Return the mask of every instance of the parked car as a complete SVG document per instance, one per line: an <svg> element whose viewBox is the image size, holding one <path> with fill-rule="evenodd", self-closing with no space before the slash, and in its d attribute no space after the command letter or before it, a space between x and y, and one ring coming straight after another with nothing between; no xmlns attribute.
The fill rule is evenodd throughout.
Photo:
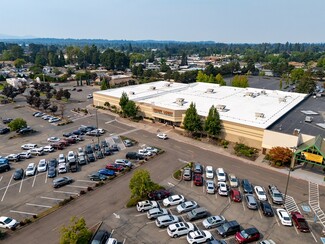
<svg viewBox="0 0 325 244"><path fill-rule="evenodd" d="M203 178L201 174L194 174L194 178L193 179L194 185L198 186L202 186L203 184Z"/></svg>
<svg viewBox="0 0 325 244"><path fill-rule="evenodd" d="M161 200L166 198L170 196L172 194L169 191L165 190L158 190L148 193L148 198L151 200Z"/></svg>
<svg viewBox="0 0 325 244"><path fill-rule="evenodd" d="M28 159L32 157L31 153L29 151L26 151L19 153L20 158L23 159Z"/></svg>
<svg viewBox="0 0 325 244"><path fill-rule="evenodd" d="M43 147L36 147L38 148L34 148L28 151L32 154L30 155L36 156L40 156L44 154L44 150Z"/></svg>
<svg viewBox="0 0 325 244"><path fill-rule="evenodd" d="M213 179L214 177L214 171L212 166L206 166L206 170L205 168L206 172L206 178L209 179Z"/></svg>
<svg viewBox="0 0 325 244"><path fill-rule="evenodd" d="M99 173L106 176L115 176L116 175L115 171L107 169L99 169L98 172Z"/></svg>
<svg viewBox="0 0 325 244"><path fill-rule="evenodd" d="M228 185L224 182L218 182L218 194L221 196L228 196L229 190L229 189Z"/></svg>
<svg viewBox="0 0 325 244"><path fill-rule="evenodd" d="M258 208L258 204L255 198L252 194L245 194L246 206L247 204L248 209L255 210L259 209Z"/></svg>
<svg viewBox="0 0 325 244"><path fill-rule="evenodd" d="M237 202L241 202L242 200L241 192L239 190L235 189L231 189L230 192L230 194L232 201Z"/></svg>
<svg viewBox="0 0 325 244"><path fill-rule="evenodd" d="M48 165L50 167L55 167L56 168L58 164L58 163L57 159L53 158L49 160Z"/></svg>
<svg viewBox="0 0 325 244"><path fill-rule="evenodd" d="M158 133L157 136L159 139L163 139L164 140L168 139L168 138L167 134L163 133Z"/></svg>
<svg viewBox="0 0 325 244"><path fill-rule="evenodd" d="M58 164L65 163L66 163L66 156L65 158L64 154L59 154L58 160Z"/></svg>
<svg viewBox="0 0 325 244"><path fill-rule="evenodd" d="M56 137L50 137L46 140L49 142L59 142L60 140L60 138Z"/></svg>
<svg viewBox="0 0 325 244"><path fill-rule="evenodd" d="M20 155L18 154L10 154L5 157L6 158L10 161L12 161L16 162L20 161Z"/></svg>
<svg viewBox="0 0 325 244"><path fill-rule="evenodd" d="M104 175L99 173L100 172L93 172L95 173L92 173L89 175L89 179L92 181L102 181L107 180L107 176Z"/></svg>
<svg viewBox="0 0 325 244"><path fill-rule="evenodd" d="M187 201L185 202L184 202L180 204L176 207L177 212L180 213L184 213L192 210L193 209L197 208L198 206L198 204L194 201Z"/></svg>
<svg viewBox="0 0 325 244"><path fill-rule="evenodd" d="M266 201L267 199L266 193L264 189L262 188L264 187L259 186L255 186L254 189L256 195L258 199L258 200L262 201Z"/></svg>
<svg viewBox="0 0 325 244"><path fill-rule="evenodd" d="M292 221L288 213L285 209L279 208L277 210L276 208L277 215L279 218L282 225L287 226L292 226Z"/></svg>
<svg viewBox="0 0 325 244"><path fill-rule="evenodd" d="M1 216L0 219L0 228L11 229L15 229L20 223L16 220L12 218L4 216Z"/></svg>
<svg viewBox="0 0 325 244"><path fill-rule="evenodd" d="M224 216L220 215L216 215L218 216L211 216L206 219L202 222L203 226L207 229L215 228L218 227L224 223L225 223L226 220L225 220Z"/></svg>
<svg viewBox="0 0 325 244"><path fill-rule="evenodd" d="M120 165L111 163L112 164L107 164L106 167L106 169L108 169L118 172L120 172L124 170L124 167Z"/></svg>
<svg viewBox="0 0 325 244"><path fill-rule="evenodd" d="M191 168L186 167L185 169L184 167L183 174L183 180L189 181L192 180L192 172Z"/></svg>
<svg viewBox="0 0 325 244"><path fill-rule="evenodd" d="M235 188L239 186L239 182L237 177L233 174L229 174L228 176L230 187L235 187Z"/></svg>
<svg viewBox="0 0 325 244"><path fill-rule="evenodd" d="M34 130L33 129L29 127L24 127L26 128L19 129L17 132L18 134L23 135L28 134L34 132Z"/></svg>
<svg viewBox="0 0 325 244"><path fill-rule="evenodd" d="M67 173L67 168L66 163L60 163L58 166L58 172L59 174L66 173Z"/></svg>
<svg viewBox="0 0 325 244"><path fill-rule="evenodd" d="M58 188L68 184L71 184L73 181L73 179L69 177L65 176L66 177L61 177L53 180L53 186L54 188Z"/></svg>
<svg viewBox="0 0 325 244"><path fill-rule="evenodd" d="M150 209L158 207L158 203L156 201L146 200L144 201L142 201L138 202L136 208L137 206L137 211L141 212L148 211Z"/></svg>
<svg viewBox="0 0 325 244"><path fill-rule="evenodd" d="M101 149L101 148L99 144L95 144L93 147L94 150L96 151L100 151Z"/></svg>
<svg viewBox="0 0 325 244"><path fill-rule="evenodd" d="M49 166L48 169L47 177L49 178L53 178L56 177L57 173L57 171L55 167L53 166Z"/></svg>
<svg viewBox="0 0 325 244"><path fill-rule="evenodd" d="M64 149L64 145L62 143L58 142L56 143L51 143L51 145L54 149L59 150L63 150Z"/></svg>
<svg viewBox="0 0 325 244"><path fill-rule="evenodd" d="M241 228L237 221L233 220L234 221L227 221L216 229L218 234L224 238L228 236L233 235L238 232L239 232Z"/></svg>
<svg viewBox="0 0 325 244"><path fill-rule="evenodd" d="M4 124L8 124L12 121L14 120L11 118L5 118L2 120Z"/></svg>
<svg viewBox="0 0 325 244"><path fill-rule="evenodd" d="M102 151L95 151L95 155L97 159L100 159L104 158L104 153L103 155Z"/></svg>
<svg viewBox="0 0 325 244"><path fill-rule="evenodd" d="M199 230L189 232L187 235L187 239L188 243L192 244L197 243L204 243L213 239L212 235L209 231L205 230L201 230L197 229Z"/></svg>
<svg viewBox="0 0 325 244"><path fill-rule="evenodd" d="M5 134L10 132L10 129L6 127L4 128L0 128L0 134Z"/></svg>
<svg viewBox="0 0 325 244"><path fill-rule="evenodd" d="M253 189L251 183L248 181L250 180L244 179L242 181L242 186L244 193L251 194L253 194Z"/></svg>
<svg viewBox="0 0 325 244"><path fill-rule="evenodd" d="M168 210L164 208L156 207L158 208L153 208L148 211L147 214L147 218L151 220L154 219L158 218L160 216L166 215L168 214Z"/></svg>
<svg viewBox="0 0 325 244"><path fill-rule="evenodd" d="M215 194L215 185L213 180L206 180L206 192L209 194Z"/></svg>
<svg viewBox="0 0 325 244"><path fill-rule="evenodd" d="M237 242L241 244L242 243L248 243L256 241L260 239L260 234L258 230L256 228L252 227L253 228L248 228L236 233L235 238Z"/></svg>
<svg viewBox="0 0 325 244"><path fill-rule="evenodd" d="M293 222L296 227L300 232L304 232L305 233L310 232L310 229L308 224L306 220L301 213L300 213L296 211L292 211L291 213L291 217Z"/></svg>
<svg viewBox="0 0 325 244"><path fill-rule="evenodd" d="M79 165L83 165L87 164L87 160L85 156L83 155L79 155L81 156L78 156L77 160L79 164Z"/></svg>
<svg viewBox="0 0 325 244"><path fill-rule="evenodd" d="M126 147L130 147L134 145L133 144L131 140L126 139L126 140L123 141L123 142Z"/></svg>
<svg viewBox="0 0 325 244"><path fill-rule="evenodd" d="M87 99L92 99L93 97L93 95L92 94L88 94L87 97Z"/></svg>
<svg viewBox="0 0 325 244"><path fill-rule="evenodd" d="M163 201L163 205L166 206L172 206L177 205L185 201L185 199L183 195L171 195L173 196L169 196L169 197L164 199Z"/></svg>
<svg viewBox="0 0 325 244"><path fill-rule="evenodd" d="M113 154L111 150L110 151L109 147L102 147L102 151L105 156L109 156Z"/></svg>
<svg viewBox="0 0 325 244"><path fill-rule="evenodd" d="M157 154L158 153L158 149L154 147L146 147L145 150L151 152L153 154Z"/></svg>
<svg viewBox="0 0 325 244"><path fill-rule="evenodd" d="M187 235L189 232L194 231L194 226L192 223L186 222L177 222L179 223L172 224L168 226L167 231L168 235L171 237L176 238L183 235Z"/></svg>
<svg viewBox="0 0 325 244"><path fill-rule="evenodd" d="M191 221L203 218L207 216L208 214L207 210L205 208L201 207L200 208L196 208L187 213L187 215L186 216L189 221Z"/></svg>
<svg viewBox="0 0 325 244"><path fill-rule="evenodd" d="M216 175L218 183L219 182L225 182L226 180L226 173L225 173L223 168L218 168L216 171Z"/></svg>
<svg viewBox="0 0 325 244"><path fill-rule="evenodd" d="M138 152L138 154L142 155L143 157L147 157L152 156L152 153L151 152L144 149L139 149Z"/></svg>
<svg viewBox="0 0 325 244"><path fill-rule="evenodd" d="M282 193L281 193L275 185L269 185L268 187L268 191L271 197L273 203L276 204L280 205L283 204L284 200Z"/></svg>
<svg viewBox="0 0 325 244"><path fill-rule="evenodd" d="M35 148L37 148L37 144L33 144L29 143L30 144L24 144L20 147L25 150L29 150Z"/></svg>
<svg viewBox="0 0 325 244"><path fill-rule="evenodd" d="M44 145L43 150L46 152L54 152L54 150L55 150L53 146L49 145L45 146Z"/></svg>
<svg viewBox="0 0 325 244"><path fill-rule="evenodd" d="M102 148L107 147L109 146L107 142L105 141L107 140L104 140L100 142L100 144Z"/></svg>
<svg viewBox="0 0 325 244"><path fill-rule="evenodd" d="M119 150L119 149L117 145L115 144L113 144L109 146L109 149L114 152L120 151Z"/></svg>
<svg viewBox="0 0 325 244"><path fill-rule="evenodd" d="M179 222L179 217L178 217L174 215L164 215L159 217L158 217L155 222L157 227L161 228L169 226L171 224Z"/></svg>
<svg viewBox="0 0 325 244"><path fill-rule="evenodd" d="M13 179L15 180L19 180L23 179L24 175L24 170L21 168L17 169L16 169L13 175Z"/></svg>
<svg viewBox="0 0 325 244"><path fill-rule="evenodd" d="M273 217L274 215L274 213L272 207L268 201L260 201L260 205L263 215L269 217Z"/></svg>
<svg viewBox="0 0 325 244"><path fill-rule="evenodd" d="M41 159L39 162L37 169L38 172L43 172L47 171L47 167L48 165L46 160L45 159Z"/></svg>
<svg viewBox="0 0 325 244"><path fill-rule="evenodd" d="M65 137L68 137L74 134L71 132L65 132L67 133L63 133L64 138Z"/></svg>
<svg viewBox="0 0 325 244"><path fill-rule="evenodd" d="M29 163L27 167L25 172L26 176L34 176L36 174L37 168L35 164L33 163Z"/></svg>
<svg viewBox="0 0 325 244"><path fill-rule="evenodd" d="M48 122L50 123L54 123L59 121L62 119L55 117L53 117L49 119Z"/></svg>
<svg viewBox="0 0 325 244"><path fill-rule="evenodd" d="M132 162L128 161L130 160L124 159L116 159L114 163L117 164L122 165L124 167L132 168L133 166Z"/></svg>

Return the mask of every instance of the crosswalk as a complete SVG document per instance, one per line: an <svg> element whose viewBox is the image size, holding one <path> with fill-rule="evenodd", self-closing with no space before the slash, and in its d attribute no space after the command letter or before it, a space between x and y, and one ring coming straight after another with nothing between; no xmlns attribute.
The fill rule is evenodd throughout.
<svg viewBox="0 0 325 244"><path fill-rule="evenodd" d="M310 182L309 183L309 205L316 215L318 219L325 229L325 215L323 211L320 207L319 202L319 188L318 184Z"/></svg>
<svg viewBox="0 0 325 244"><path fill-rule="evenodd" d="M287 195L285 201L285 205L284 203L285 208L289 213L293 211L297 212L301 212L300 211L293 197Z"/></svg>

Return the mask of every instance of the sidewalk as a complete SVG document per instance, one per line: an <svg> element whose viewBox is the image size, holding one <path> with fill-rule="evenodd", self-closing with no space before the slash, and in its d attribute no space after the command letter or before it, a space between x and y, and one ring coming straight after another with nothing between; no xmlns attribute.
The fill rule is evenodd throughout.
<svg viewBox="0 0 325 244"><path fill-rule="evenodd" d="M173 129L173 126L166 126L160 123L153 123L145 121L138 122L133 122L127 119L122 118L111 112L107 110L100 110L100 112L108 114L116 117L116 121L123 124L145 130L152 133L156 134L158 130L163 133L168 134L169 138L177 141L186 143L200 148L218 153L229 157L234 158L248 164L255 165L259 167L263 167L286 175L289 173L287 168L278 168L270 167L269 164L263 161L265 155L261 155L254 161L249 160L242 158L230 153L222 148L214 145L209 144L187 137L183 136L176 132L178 128ZM324 175L315 173L305 170L299 167L290 173L290 177L303 180L312 182L325 187Z"/></svg>

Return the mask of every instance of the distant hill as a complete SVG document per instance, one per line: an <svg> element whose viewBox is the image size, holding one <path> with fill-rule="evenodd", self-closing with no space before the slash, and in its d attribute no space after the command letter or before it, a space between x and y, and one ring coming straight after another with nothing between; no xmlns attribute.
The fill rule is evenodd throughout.
<svg viewBox="0 0 325 244"><path fill-rule="evenodd" d="M13 36L2 34L0 32L0 40L6 40L10 39L13 40L17 40L28 39L35 38L35 36Z"/></svg>

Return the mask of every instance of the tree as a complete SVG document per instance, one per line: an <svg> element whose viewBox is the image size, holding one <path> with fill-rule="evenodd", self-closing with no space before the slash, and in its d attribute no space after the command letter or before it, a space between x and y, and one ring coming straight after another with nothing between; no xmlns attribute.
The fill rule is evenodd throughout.
<svg viewBox="0 0 325 244"><path fill-rule="evenodd" d="M122 110L124 110L124 108L127 104L129 100L129 99L126 93L124 92L123 92L120 99L119 104Z"/></svg>
<svg viewBox="0 0 325 244"><path fill-rule="evenodd" d="M143 199L141 198L146 198L148 193L152 191L156 190L160 188L160 186L152 181L150 177L150 173L146 170L142 169L139 169L134 172L133 176L130 181L129 186L129 187L131 191L131 198L138 198Z"/></svg>
<svg viewBox="0 0 325 244"><path fill-rule="evenodd" d="M279 90L282 90L283 86L283 82L282 79L280 79L279 84Z"/></svg>
<svg viewBox="0 0 325 244"><path fill-rule="evenodd" d="M209 111L209 113L205 121L204 128L204 129L208 136L216 136L220 134L221 130L221 123L219 114L216 108L212 105Z"/></svg>
<svg viewBox="0 0 325 244"><path fill-rule="evenodd" d="M182 55L181 60L181 64L179 65L183 66L188 65L187 58L187 56L185 52L183 52Z"/></svg>
<svg viewBox="0 0 325 244"><path fill-rule="evenodd" d="M285 164L287 164L291 162L292 154L293 154L291 150L289 148L285 147L273 147L269 152L268 156L269 155L271 162L272 160L274 164L279 164L279 166L281 166Z"/></svg>
<svg viewBox="0 0 325 244"><path fill-rule="evenodd" d="M221 86L225 86L226 84L226 83L223 77L220 73L218 73L215 78L216 83L220 85Z"/></svg>
<svg viewBox="0 0 325 244"><path fill-rule="evenodd" d="M16 88L11 85L7 84L6 84L3 89L2 92L2 94L6 96L8 98L14 99L18 94L18 92Z"/></svg>
<svg viewBox="0 0 325 244"><path fill-rule="evenodd" d="M48 109L50 109L52 113L53 113L57 112L58 108L58 106L54 104Z"/></svg>
<svg viewBox="0 0 325 244"><path fill-rule="evenodd" d="M61 87L59 91L57 91L57 94L56 92L55 97L57 100L61 100L64 95L64 92L62 88Z"/></svg>
<svg viewBox="0 0 325 244"><path fill-rule="evenodd" d="M101 90L107 90L108 89L108 85L106 80L104 77L101 83Z"/></svg>
<svg viewBox="0 0 325 244"><path fill-rule="evenodd" d="M45 110L50 107L51 103L50 105L50 100L49 99L46 99L42 100L42 106L44 109Z"/></svg>
<svg viewBox="0 0 325 244"><path fill-rule="evenodd" d="M231 83L233 87L240 87L244 88L249 87L248 79L246 75L236 75L233 79Z"/></svg>
<svg viewBox="0 0 325 244"><path fill-rule="evenodd" d="M195 104L192 102L190 105L190 106L186 111L183 123L185 130L192 133L196 133L202 131L202 122L200 117L197 112Z"/></svg>
<svg viewBox="0 0 325 244"><path fill-rule="evenodd" d="M75 216L71 218L70 223L72 223L68 226L62 226L61 231L60 244L87 244L90 240L92 236L92 232L87 228L85 220L81 216L79 219Z"/></svg>
<svg viewBox="0 0 325 244"><path fill-rule="evenodd" d="M71 94L68 89L65 89L63 92L63 96L68 100L70 98Z"/></svg>
<svg viewBox="0 0 325 244"><path fill-rule="evenodd" d="M19 58L14 61L14 65L16 68L20 68L26 63L24 59Z"/></svg>
<svg viewBox="0 0 325 244"><path fill-rule="evenodd" d="M136 117L138 111L138 107L136 105L134 101L129 100L125 106L124 105L123 111L126 116L134 118L135 117Z"/></svg>
<svg viewBox="0 0 325 244"><path fill-rule="evenodd" d="M17 118L13 120L8 124L8 128L9 127L11 131L15 131L22 128L27 127L27 123L24 119L20 118Z"/></svg>
<svg viewBox="0 0 325 244"><path fill-rule="evenodd" d="M290 76L291 74L291 81L294 83L301 81L301 80L303 77L305 72L304 71L302 68L300 68L292 70Z"/></svg>

